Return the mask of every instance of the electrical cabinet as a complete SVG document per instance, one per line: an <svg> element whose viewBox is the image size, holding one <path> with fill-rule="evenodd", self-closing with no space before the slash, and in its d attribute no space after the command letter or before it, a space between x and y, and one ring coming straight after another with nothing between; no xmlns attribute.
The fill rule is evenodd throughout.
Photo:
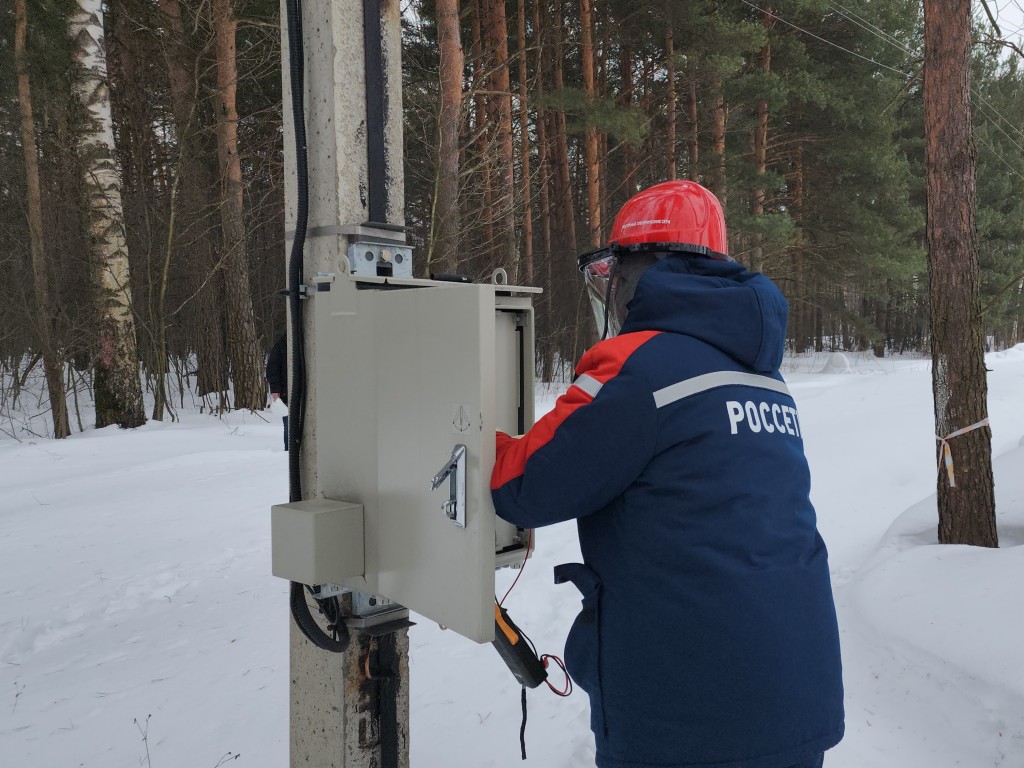
<svg viewBox="0 0 1024 768"><path fill-rule="evenodd" d="M307 328L307 408L305 435L315 439L314 477L317 496L339 504L351 516L352 505L362 506L361 530L352 525L352 536L362 536L362 559L338 550L339 561L328 568L340 586L384 596L479 643L494 639L494 569L524 561L528 532L496 518L490 497L490 476L495 459L495 430L521 435L534 421L534 338L531 290L498 284L476 284L346 275L317 275L303 310L314 315L312 339ZM291 505L281 505L274 510L274 574L287 578L311 572L297 543L312 527L300 517L289 523ZM278 538L288 535L289 555L278 557ZM310 540L308 552L323 557Z"/></svg>

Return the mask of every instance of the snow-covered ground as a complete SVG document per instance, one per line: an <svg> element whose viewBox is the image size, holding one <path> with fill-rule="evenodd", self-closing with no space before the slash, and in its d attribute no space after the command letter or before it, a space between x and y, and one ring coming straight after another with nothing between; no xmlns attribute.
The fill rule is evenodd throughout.
<svg viewBox="0 0 1024 768"><path fill-rule="evenodd" d="M269 505L287 498L287 473L278 418L238 413L221 420L189 411L178 423L151 423L135 431L89 430L60 442L32 437L14 420L0 425L23 438L0 437L0 765L12 768L159 768L280 767L288 763L288 615L285 583L270 575ZM928 361L850 357L850 374L828 375L824 356L793 360L786 373L800 410L821 530L829 546L843 643L847 705L847 738L825 759L828 768L1024 767L1024 651L1024 354L1024 345L987 357L1001 550L935 545L935 451ZM519 689L492 648L471 643L422 619L411 631L411 761L414 768L475 768L522 765L518 748ZM506 605L543 652L559 653L579 602L574 589L552 585L551 566L579 557L573 525L541 530L536 553ZM584 693L560 700L543 688L529 693L528 765L580 768L594 764ZM538 392L539 410L550 407L555 391ZM513 573L499 573L499 587L509 584Z"/></svg>

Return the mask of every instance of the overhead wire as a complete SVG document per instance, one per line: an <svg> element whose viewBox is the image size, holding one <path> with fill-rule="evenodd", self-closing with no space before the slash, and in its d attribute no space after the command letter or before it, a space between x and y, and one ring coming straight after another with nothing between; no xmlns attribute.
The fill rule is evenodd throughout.
<svg viewBox="0 0 1024 768"><path fill-rule="evenodd" d="M1024 131L1003 115L995 106L991 104L977 88L972 85L973 102L993 126L998 130L1024 155L1024 147L1019 143L999 124L1000 120L1007 125L1024 140ZM906 47L894 36L865 19L835 0L830 0L830 6L840 15L884 42L909 56L914 56L913 51ZM766 11L748 0L740 0L746 5L819 41L883 68L909 78L907 73L846 48L784 19L771 11ZM1009 169L1013 170L1010 164L989 142L985 143ZM849 16L855 16L864 23L860 23ZM1015 2L1016 7L1021 8L1020 4ZM993 113L998 119L992 118Z"/></svg>
<svg viewBox="0 0 1024 768"><path fill-rule="evenodd" d="M860 59L864 60L884 69L897 73L906 78L911 76L910 74L898 69L882 63L844 47L805 29L775 14L774 12L765 10L748 0L739 0L743 3L753 9L828 45L834 47Z"/></svg>
<svg viewBox="0 0 1024 768"><path fill-rule="evenodd" d="M832 0L831 5L833 9L842 16L869 32L909 53L911 53L896 36L887 32L851 9L845 7L838 2Z"/></svg>
<svg viewBox="0 0 1024 768"><path fill-rule="evenodd" d="M1004 135L1013 145L1017 149L1024 155L1024 147L1001 127L996 121L992 121L992 125ZM990 105L979 103L979 106L983 108L982 111L986 108L990 109L998 115L1000 114ZM1024 138L1024 133L1018 130L1017 132ZM1003 121L1009 122L1004 116Z"/></svg>
<svg viewBox="0 0 1024 768"><path fill-rule="evenodd" d="M993 155L1005 165L1010 173L1024 180L1024 174L1023 174L1012 166L1008 160L985 138L979 134L976 136L980 142L984 144L992 153Z"/></svg>

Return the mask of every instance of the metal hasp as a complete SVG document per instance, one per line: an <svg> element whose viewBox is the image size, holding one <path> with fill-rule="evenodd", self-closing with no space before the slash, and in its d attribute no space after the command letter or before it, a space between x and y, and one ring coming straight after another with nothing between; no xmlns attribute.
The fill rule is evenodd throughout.
<svg viewBox="0 0 1024 768"><path fill-rule="evenodd" d="M462 444L455 444L451 456L445 465L433 478L431 482L431 491L435 490L443 484L445 479L449 479L449 499L441 505L442 512L458 527L465 528L466 522L466 446Z"/></svg>

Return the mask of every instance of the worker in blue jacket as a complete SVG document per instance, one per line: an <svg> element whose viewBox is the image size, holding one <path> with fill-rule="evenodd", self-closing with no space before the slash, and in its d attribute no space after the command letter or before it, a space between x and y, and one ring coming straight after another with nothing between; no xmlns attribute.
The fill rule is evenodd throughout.
<svg viewBox="0 0 1024 768"><path fill-rule="evenodd" d="M749 272L727 256L725 221L718 199L697 183L676 180L655 186L629 199L614 222L610 246L579 258L603 339L581 357L574 382L551 411L521 438L500 434L491 492L499 516L526 529L576 518L584 563L558 566L555 582L572 582L582 592L582 607L566 642L566 663L573 678L589 695L599 768L817 768L843 735L844 719L839 641L826 552L809 498L810 479L797 407L779 371L784 349L787 303L775 285L763 275Z"/></svg>

